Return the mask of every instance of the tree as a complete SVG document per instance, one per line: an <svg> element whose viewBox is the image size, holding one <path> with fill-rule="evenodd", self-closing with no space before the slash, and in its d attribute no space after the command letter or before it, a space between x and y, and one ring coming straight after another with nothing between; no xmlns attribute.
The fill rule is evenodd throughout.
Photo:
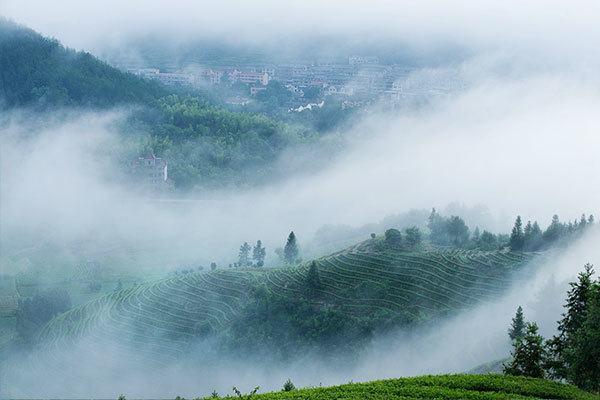
<svg viewBox="0 0 600 400"><path fill-rule="evenodd" d="M555 241L561 237L565 228L564 224L560 223L559 217L555 214L552 219L551 223L548 227L543 233L543 238L546 242L550 243Z"/></svg>
<svg viewBox="0 0 600 400"><path fill-rule="evenodd" d="M314 261L312 261L309 268L307 275L306 282L308 294L311 296L314 294L315 290L319 288L321 283L317 263Z"/></svg>
<svg viewBox="0 0 600 400"><path fill-rule="evenodd" d="M544 340L542 336L538 334L538 327L536 323L527 323L525 333L523 337L516 340L513 344L514 351L511 353L512 359L508 365L503 365L503 372L508 375L520 375L539 378L543 378L545 374L543 367L546 361L547 353L544 344Z"/></svg>
<svg viewBox="0 0 600 400"><path fill-rule="evenodd" d="M472 240L477 243L479 241L481 233L480 234L480 230L478 226L476 226L475 231L474 229Z"/></svg>
<svg viewBox="0 0 600 400"><path fill-rule="evenodd" d="M285 263L290 264L294 263L298 257L299 252L296 237L293 231L289 235L286 244L284 248L284 259Z"/></svg>
<svg viewBox="0 0 600 400"><path fill-rule="evenodd" d="M385 242L391 246L398 246L401 244L402 240L402 236L400 231L396 229L392 228L385 231Z"/></svg>
<svg viewBox="0 0 600 400"><path fill-rule="evenodd" d="M529 220L525 227L523 236L524 242L523 249L531 251L539 250L543 243L542 232L537 221L532 224Z"/></svg>
<svg viewBox="0 0 600 400"><path fill-rule="evenodd" d="M296 389L295 385L292 383L291 379L287 378L289 379L284 383L282 391L288 392Z"/></svg>
<svg viewBox="0 0 600 400"><path fill-rule="evenodd" d="M215 262L211 262L210 267L212 271L213 269L213 271L217 269L217 264Z"/></svg>
<svg viewBox="0 0 600 400"><path fill-rule="evenodd" d="M422 239L421 236L420 230L417 226L413 226L413 227L408 228L405 230L406 242L409 246L413 247L418 245L420 244Z"/></svg>
<svg viewBox="0 0 600 400"><path fill-rule="evenodd" d="M567 311L561 315L564 317L558 322L558 335L554 336L548 343L551 357L547 364L547 368L550 372L551 376L555 378L564 379L574 382L576 377L574 376L572 367L577 356L575 349L575 344L578 333L582 328L586 319L586 314L588 307L590 293L593 283L591 278L594 273L593 266L589 263L584 266L584 271L579 274L577 282L570 282L570 287L564 307Z"/></svg>
<svg viewBox="0 0 600 400"><path fill-rule="evenodd" d="M449 220L446 223L446 231L450 239L455 246L460 246L464 244L468 241L469 237L469 230L465 223L463 219L457 216L451 216Z"/></svg>
<svg viewBox="0 0 600 400"><path fill-rule="evenodd" d="M510 245L512 250L521 250L523 247L525 242L524 239L524 233L523 231L521 217L517 216L514 226L511 233L510 240Z"/></svg>
<svg viewBox="0 0 600 400"><path fill-rule="evenodd" d="M247 242L243 242L245 243L240 247L239 256L239 266L243 268L251 264L250 261L250 252L251 248L249 244Z"/></svg>
<svg viewBox="0 0 600 400"><path fill-rule="evenodd" d="M430 232L430 238L431 242L442 245L447 244L447 239L445 222L444 218L440 216L437 212L434 207L428 219L428 228Z"/></svg>
<svg viewBox="0 0 600 400"><path fill-rule="evenodd" d="M523 316L523 311L521 306L519 306L516 313L514 318L512 320L511 326L508 331L509 336L512 341L518 340L522 338L524 334L524 330L525 324Z"/></svg>
<svg viewBox="0 0 600 400"><path fill-rule="evenodd" d="M486 230L480 235L479 246L482 250L488 251L496 249L498 246L498 241L496 235Z"/></svg>
<svg viewBox="0 0 600 400"><path fill-rule="evenodd" d="M30 299L26 299L20 303L16 316L16 327L17 331L26 342L31 341L36 330L59 313L66 311L71 308L71 300L69 295L65 289L51 289L45 291L39 292Z"/></svg>
<svg viewBox="0 0 600 400"><path fill-rule="evenodd" d="M261 240L257 240L257 242L253 249L253 255L252 257L255 262L257 267L261 267L264 266L264 261L266 254L266 250L263 246L262 248L262 244Z"/></svg>
<svg viewBox="0 0 600 400"><path fill-rule="evenodd" d="M571 364L572 370L570 374L572 383L585 390L599 392L600 388L600 283L594 282L590 289L588 299L588 304L584 321L582 326L578 331L573 341L573 348Z"/></svg>

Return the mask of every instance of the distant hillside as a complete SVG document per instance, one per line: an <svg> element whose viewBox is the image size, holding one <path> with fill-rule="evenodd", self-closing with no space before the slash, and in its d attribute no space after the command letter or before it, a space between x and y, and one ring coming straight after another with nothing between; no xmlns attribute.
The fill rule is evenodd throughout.
<svg viewBox="0 0 600 400"><path fill-rule="evenodd" d="M54 110L63 107L84 107L92 110L105 109L126 104L145 106L133 110L120 129L133 143L124 143L117 151L127 152L116 157L124 161L122 167L125 174L132 174L130 161L150 151L169 162L169 175L178 191L197 187L249 186L277 179L279 175L274 165L284 150L299 145L309 145L319 141L319 137L314 130L301 126L291 126L259 114L232 112L216 106L196 96L179 96L173 93L178 90L119 71L86 52L78 52L64 47L56 40L43 37L32 30L0 18L0 110L26 106L38 111ZM317 148L322 152L307 161L302 168L313 167L318 156L331 153L333 147L323 144Z"/></svg>
<svg viewBox="0 0 600 400"><path fill-rule="evenodd" d="M585 392L573 386L542 379L535 378L495 375L443 375L439 376L428 376L382 380L364 383L351 383L337 386L313 388L258 394L250 398L258 400L268 400L317 399L324 400L345 399L349 400L382 399L462 399L481 400L504 399L548 399L583 400L599 400L600 396ZM239 396L227 396L220 399L239 399Z"/></svg>
<svg viewBox="0 0 600 400"><path fill-rule="evenodd" d="M378 237L340 253L316 260L312 273L309 263L294 267L215 270L208 272L191 272L158 281L145 283L118 291L57 316L37 333L39 343L53 346L72 345L76 337L88 337L100 343L111 342L119 346L120 354L136 359L145 355L159 362L178 359L200 339L213 338L221 350L233 350L239 355L267 352L272 356L287 358L315 348L327 349L327 354L352 352L379 330L401 326L412 326L503 294L513 281L513 273L532 258L533 254L499 251L485 252L438 248L415 251L404 249L380 248Z"/></svg>
<svg viewBox="0 0 600 400"><path fill-rule="evenodd" d="M0 18L0 108L8 108L20 106L34 106L42 108L64 106L109 107L120 104L131 103L146 103L167 94L166 90L156 84L122 72L114 68L85 52L79 52L63 47L57 40L46 38L32 30Z"/></svg>

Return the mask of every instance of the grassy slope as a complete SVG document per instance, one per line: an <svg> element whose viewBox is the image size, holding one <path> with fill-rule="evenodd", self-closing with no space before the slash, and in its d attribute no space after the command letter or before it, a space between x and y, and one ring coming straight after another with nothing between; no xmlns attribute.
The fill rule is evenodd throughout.
<svg viewBox="0 0 600 400"><path fill-rule="evenodd" d="M370 399L471 399L475 400L484 399L556 399L585 400L600 399L600 396L581 391L576 387L542 379L496 375L445 375L441 376L428 376L383 380L365 383L354 383L332 387L303 389L286 392L277 392L258 394L250 397L257 400L296 399L326 400L333 399L363 400ZM236 399L240 397L229 396L222 399Z"/></svg>
<svg viewBox="0 0 600 400"><path fill-rule="evenodd" d="M318 318L332 317L349 321L347 326L354 326L363 320L375 325L382 322L397 325L410 325L475 304L483 299L501 295L510 284L513 271L532 256L520 253L486 252L434 249L415 252L405 250L373 249L373 240L345 251L317 260L321 284L313 293L307 294L306 284L307 264L294 267L270 269L221 270L189 273L130 287L113 293L57 316L42 328L38 334L39 341L58 345L64 341L71 344L72 338L86 335L103 340L114 338L125 353L137 358L141 352L163 361L181 356L198 337L228 332L237 337L272 334L261 329L270 324L281 329L300 329L303 335L321 335L323 331L300 325L304 322L274 320L273 302L281 299L284 314L301 306L311 308L307 312L309 317L318 312ZM264 306L267 310L257 323L256 311Z"/></svg>

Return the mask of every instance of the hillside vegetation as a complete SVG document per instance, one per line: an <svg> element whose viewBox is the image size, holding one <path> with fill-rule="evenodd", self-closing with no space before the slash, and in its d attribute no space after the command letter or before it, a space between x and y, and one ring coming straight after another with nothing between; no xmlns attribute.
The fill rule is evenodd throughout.
<svg viewBox="0 0 600 400"><path fill-rule="evenodd" d="M179 190L210 186L252 185L276 179L274 164L283 151L296 145L315 143L320 139L313 129L298 125L289 125L260 114L232 112L209 103L192 90L179 87L167 87L118 70L88 53L65 48L56 39L46 38L32 30L0 18L0 109L8 110L25 108L39 112L52 112L59 109L95 111L127 106L128 118L120 126L121 144L110 150L121 163L122 173L134 175L130 161L151 151L169 162L169 175Z"/></svg>
<svg viewBox="0 0 600 400"><path fill-rule="evenodd" d="M598 400L600 396L582 391L576 387L542 379L497 375L445 375L441 376L428 376L382 380L365 383L352 383L338 386L313 388L260 394L256 394L250 397L257 400L296 399L326 400L335 399L361 400L374 399L470 399L474 400L501 399L543 399ZM221 399L239 399L238 396L228 396Z"/></svg>
<svg viewBox="0 0 600 400"><path fill-rule="evenodd" d="M102 342L108 340L118 344L122 355L135 358L149 356L161 362L179 358L199 339L215 337L222 350L235 350L240 356L263 351L281 358L291 357L306 350L322 347L329 354L354 352L359 344L370 338L376 331L398 326L412 326L502 294L513 281L513 272L533 257L527 253L500 251L487 252L440 248L416 251L388 248L376 250L377 239L373 239L343 252L295 267L235 269L188 273L123 289L57 316L40 329L37 335L38 342L55 346L71 345L76 337L90 337Z"/></svg>
<svg viewBox="0 0 600 400"><path fill-rule="evenodd" d="M34 31L0 18L0 107L8 108L20 106L33 106L39 109L59 107L63 106L110 107L121 104L132 103L145 104L169 93L155 83L142 80L132 75L124 73L97 59L87 52L79 52L63 47L57 40L43 37Z"/></svg>

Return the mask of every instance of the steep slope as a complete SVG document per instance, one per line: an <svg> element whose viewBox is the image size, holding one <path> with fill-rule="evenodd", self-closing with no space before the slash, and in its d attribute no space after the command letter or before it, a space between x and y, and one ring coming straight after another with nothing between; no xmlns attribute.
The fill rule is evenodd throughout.
<svg viewBox="0 0 600 400"><path fill-rule="evenodd" d="M110 107L121 104L141 103L145 104L168 93L156 83L145 81L132 75L124 73L114 68L85 52L79 52L63 47L57 40L46 38L30 29L18 25L0 17L0 108L8 108L20 106L33 106L41 108L65 106Z"/></svg>
<svg viewBox="0 0 600 400"><path fill-rule="evenodd" d="M496 251L485 252L444 249L417 251L387 249L377 252L367 246L358 246L340 253L316 260L318 274L316 282L307 278L310 263L294 267L270 269L221 270L183 274L158 281L146 283L121 290L55 317L38 332L38 341L47 346L72 346L75 338L86 338L98 343L108 342L117 346L122 356L137 358L148 356L161 362L179 358L201 339L214 338L220 346L240 352L268 349L270 353L285 357L311 347L334 345L341 351L351 350L358 343L369 338L376 330L394 326L410 326L501 295L513 281L512 273L532 258L532 254Z"/></svg>

